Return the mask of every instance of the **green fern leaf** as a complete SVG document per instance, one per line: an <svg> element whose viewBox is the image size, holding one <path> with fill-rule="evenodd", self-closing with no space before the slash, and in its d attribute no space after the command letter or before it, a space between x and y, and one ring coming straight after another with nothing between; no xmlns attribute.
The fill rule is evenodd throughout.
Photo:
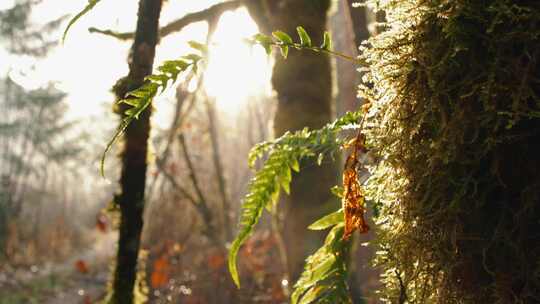
<svg viewBox="0 0 540 304"><path fill-rule="evenodd" d="M272 168L280 169L282 172L284 164L282 155L274 153L270 155L263 168L255 176L251 181L248 187L249 194L245 197L242 208L242 212L240 218L240 224L242 228L233 243L230 250L228 258L228 267L235 284L240 288L240 282L236 262L236 257L241 246L251 234L255 226L261 217L264 207L279 195L279 190L280 184L277 182L281 176L275 175Z"/></svg>
<svg viewBox="0 0 540 304"><path fill-rule="evenodd" d="M313 230L323 230L343 222L344 220L344 214L342 209L327 215L318 220L309 226L308 229Z"/></svg>
<svg viewBox="0 0 540 304"><path fill-rule="evenodd" d="M157 69L159 73L151 75L145 78L144 84L140 87L127 93L124 99L119 100L118 103L123 103L131 106L124 111L124 117L112 138L107 144L101 158L100 167L101 176L104 176L104 165L106 156L116 141L117 141L134 119L138 119L145 109L150 105L161 87L161 93L171 84L175 82L180 73L185 72L190 66L194 72L199 61L202 60L202 56L195 54L190 54L182 57L187 60L174 60L166 61Z"/></svg>
<svg viewBox="0 0 540 304"><path fill-rule="evenodd" d="M304 271L295 286L295 290L291 296L291 304L326 303L351 303L346 282L347 277L346 258L350 245L350 241L342 240L344 230L343 223L338 223L328 234L323 246L307 259Z"/></svg>
<svg viewBox="0 0 540 304"><path fill-rule="evenodd" d="M292 45L293 43L293 41L291 37L286 33L282 31L275 31L271 33L275 38L283 44Z"/></svg>
<svg viewBox="0 0 540 304"><path fill-rule="evenodd" d="M300 42L301 46L306 47L311 47L312 45L311 39L305 30L302 26L299 26L296 28L300 39Z"/></svg>
<svg viewBox="0 0 540 304"><path fill-rule="evenodd" d="M268 56L269 55L270 55L272 51L272 46L273 42L272 38L266 35L260 33L256 33L252 38L251 43L257 43L261 45L265 50Z"/></svg>
<svg viewBox="0 0 540 304"><path fill-rule="evenodd" d="M343 208L321 218L309 226L309 229L316 230L326 229L332 227L326 238L323 246L316 251L316 253L307 258L305 268L300 278L295 285L291 300L291 304L302 304L319 303L323 304L344 303L352 303L349 294L347 283L347 265L345 260L348 255L350 247L350 241L342 238L344 231L344 217ZM341 197L340 187L337 186L332 188L332 192L338 197Z"/></svg>
<svg viewBox="0 0 540 304"><path fill-rule="evenodd" d="M188 43L190 46L192 48L199 51L203 54L206 54L208 51L208 49L206 45L195 41L188 41Z"/></svg>
<svg viewBox="0 0 540 304"><path fill-rule="evenodd" d="M326 31L325 30L323 37L323 42L320 48L324 50L331 50L332 48L332 42L330 36L330 34Z"/></svg>
<svg viewBox="0 0 540 304"><path fill-rule="evenodd" d="M286 45L280 45L280 49L282 57L285 59L287 59L288 55L289 47Z"/></svg>
<svg viewBox="0 0 540 304"><path fill-rule="evenodd" d="M240 283L236 260L238 252L241 246L252 233L262 214L264 208L276 202L281 188L288 192L292 178L291 170L299 170L299 161L306 158L312 158L320 153L327 153L338 150L342 142L336 135L342 130L356 124L361 115L356 112L346 114L341 118L319 130L311 131L306 129L292 133L288 132L276 140L259 144L254 147L250 153L249 160L251 167L257 159L268 153L268 158L261 168L252 179L248 187L248 193L244 198L240 220L240 230L231 247L228 258L229 271L235 283L239 287Z"/></svg>

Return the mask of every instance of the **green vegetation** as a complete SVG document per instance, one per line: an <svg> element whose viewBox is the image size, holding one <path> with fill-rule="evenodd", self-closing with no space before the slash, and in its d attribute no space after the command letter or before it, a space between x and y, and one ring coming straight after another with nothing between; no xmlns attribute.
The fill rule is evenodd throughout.
<svg viewBox="0 0 540 304"><path fill-rule="evenodd" d="M376 262L384 269L382 300L393 303L530 303L538 299L540 288L539 244L534 233L539 230L540 147L540 102L538 84L540 77L540 7L532 1L497 0L482 2L468 0L450 1L373 1L368 2L387 13L386 31L365 43L360 61L332 51L329 36L324 34L322 46L313 46L311 38L302 27L297 27L300 42L295 42L286 32L274 31L271 36L258 34L250 42L262 45L269 54L277 46L283 57L288 58L290 48L330 54L365 65L367 83L359 88L368 104L361 132L366 135L367 147L378 161L370 169L372 175L366 183L366 195L377 207L377 245L380 249ZM240 286L236 260L240 247L252 233L264 210L276 203L281 189L288 193L294 170L299 172L301 160L319 162L337 152L343 144L340 132L358 126L360 113L350 113L318 130L304 130L285 134L278 139L255 146L250 156L250 164L266 155L266 160L250 183L242 208L240 232L231 247L228 264L235 283ZM344 236L344 216L338 212L316 222L311 228L320 229L331 228L323 247L308 258L305 271L296 285L292 297L292 303L348 303L345 255L350 244ZM130 106L119 130L105 151L124 130L149 104L160 88L164 88L180 74L203 58L198 55L187 55L183 60L166 62L158 74L147 77L144 85L120 101Z"/></svg>
<svg viewBox="0 0 540 304"><path fill-rule="evenodd" d="M355 126L359 118L359 113L348 113L341 118L319 130L311 131L307 129L293 133L287 133L274 141L259 144L252 149L249 159L252 166L258 158L260 158L267 152L268 156L261 169L257 171L250 184L242 206L242 215L240 221L241 229L231 248L229 256L229 268L236 283L239 287L239 280L236 265L236 256L241 245L249 236L260 218L265 207L269 209L271 204L277 203L281 187L285 192L289 192L290 183L292 178L291 170L297 171L301 170L299 162L304 159L316 160L320 164L324 158L335 154L343 144L343 140L338 137L339 132Z"/></svg>

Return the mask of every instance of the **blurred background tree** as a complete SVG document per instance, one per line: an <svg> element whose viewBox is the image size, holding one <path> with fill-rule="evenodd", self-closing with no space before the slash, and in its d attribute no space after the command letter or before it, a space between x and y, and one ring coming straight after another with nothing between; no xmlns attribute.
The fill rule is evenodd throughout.
<svg viewBox="0 0 540 304"><path fill-rule="evenodd" d="M0 247L4 257L12 257L17 254L15 248L6 248L9 236L17 233L12 231L21 217L31 216L33 224L21 228L26 231L22 238L31 239L30 234L39 232L44 206L43 200L55 197L53 175L66 176L60 172L78 163L81 149L78 143L82 132L75 130L76 123L65 119L66 106L64 94L51 83L41 87L27 89L17 83L13 78L21 78L21 71L13 65L2 78L0 89L3 114L0 120L0 172L2 180L2 199L0 203ZM13 56L45 57L54 43L51 34L60 24L63 18L57 19L40 26L32 24L30 17L33 1L21 1L9 9L0 11L0 41ZM40 240L35 234L35 241ZM28 226L34 227L29 231Z"/></svg>

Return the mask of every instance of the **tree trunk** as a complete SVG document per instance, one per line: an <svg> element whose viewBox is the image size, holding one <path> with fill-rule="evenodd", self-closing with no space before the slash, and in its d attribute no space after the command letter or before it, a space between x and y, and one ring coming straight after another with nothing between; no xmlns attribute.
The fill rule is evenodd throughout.
<svg viewBox="0 0 540 304"><path fill-rule="evenodd" d="M136 279L138 254L143 223L144 198L146 177L148 140L150 131L150 125L151 107L148 107L141 115L139 119L132 122L126 130L124 137L124 149L121 155L122 167L120 182L121 192L115 196L115 203L119 206L121 215L118 248L111 303L128 304L134 302L133 292ZM158 41L158 23L162 4L162 0L140 0L137 25L134 41L130 52L129 63L130 70L128 76L120 80L114 89L118 99L123 98L126 93L142 85L145 77L151 74L154 58L156 45ZM119 109L123 118L124 109L122 105Z"/></svg>
<svg viewBox="0 0 540 304"><path fill-rule="evenodd" d="M369 196L378 199L380 216L377 236L383 250L379 251L377 260L384 269L384 283L387 288L380 294L387 303L540 303L540 241L540 109L538 80L540 76L540 8L537 1L397 1L387 5L392 35L382 34L375 38L364 59L373 59L370 71L373 89L365 91L372 104L366 123L366 135L369 145L380 160L366 191Z"/></svg>
<svg viewBox="0 0 540 304"><path fill-rule="evenodd" d="M355 57L358 55L358 46L356 33L358 30L354 26L363 27L367 34L367 24L357 24L353 23L352 12L347 2L340 1L337 5L338 7L336 12L330 19L330 26L334 49L339 52ZM360 100L356 93L360 78L360 74L356 71L358 67L350 62L339 59L335 61L336 72L337 88L338 88L336 106L336 112L339 117L348 111L353 111L357 110L360 104ZM368 34L363 37L358 38L364 40L370 36ZM360 11L364 12L366 8L362 7Z"/></svg>
<svg viewBox="0 0 540 304"><path fill-rule="evenodd" d="M288 131L300 130L307 126L311 129L319 128L331 120L332 116L331 96L332 86L330 61L326 55L291 49L287 60L276 55L276 63L273 70L272 83L277 93L278 103L274 124L275 136L279 136ZM335 163L328 160L321 167L310 163L303 166L301 172L294 176L290 195L283 197L284 241L286 246L289 277L292 283L297 280L302 271L305 258L321 246L324 234L320 232L308 231L307 226L337 206L329 190L337 181L337 168ZM248 9L262 31L267 32L278 29L290 34L295 34L297 26L302 25L312 38L314 44L320 44L325 29L330 1L324 0L283 0L281 1L264 1L248 4Z"/></svg>

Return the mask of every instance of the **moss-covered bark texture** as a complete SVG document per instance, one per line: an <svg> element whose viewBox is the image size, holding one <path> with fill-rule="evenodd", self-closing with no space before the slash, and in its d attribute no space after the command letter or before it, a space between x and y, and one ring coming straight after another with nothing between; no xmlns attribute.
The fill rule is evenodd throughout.
<svg viewBox="0 0 540 304"><path fill-rule="evenodd" d="M151 107L148 107L141 115L128 126L124 135L124 146L121 155L122 166L120 181L121 190L114 200L120 210L120 222L118 247L112 294L109 302L117 304L130 304L134 302L134 287L136 279L138 255L143 224L144 197L146 180L148 141L150 130L150 123ZM145 77L151 74L154 60L155 50L158 40L158 23L162 4L162 0L140 0L139 6L137 26L129 58L129 74L115 85L114 91L119 99L124 98L127 92L134 90L142 85ZM121 105L118 110L123 119L126 105Z"/></svg>
<svg viewBox="0 0 540 304"><path fill-rule="evenodd" d="M274 123L275 136L279 136L288 131L298 130L307 127L312 129L321 127L332 119L331 93L332 89L330 59L325 55L291 49L286 60L276 55L276 63L273 70L272 83L278 98L278 105ZM326 162L322 167L307 163L293 179L290 195L283 197L284 221L283 236L287 252L288 267L291 281L296 281L302 271L305 258L322 245L324 234L307 230L309 225L335 207L329 189L336 183L337 167L332 163ZM296 27L300 25L304 27L316 44L320 44L326 25L330 0L276 0L266 1L247 2L248 8L262 31L281 30L290 34L296 34Z"/></svg>
<svg viewBox="0 0 540 304"><path fill-rule="evenodd" d="M395 303L540 303L540 1L483 0L404 1L380 1L387 12L389 30L371 40L371 48L365 53L364 60L370 64L370 78L373 88L361 88L372 104L367 121L367 133L371 148L382 159L369 183L369 196L380 208L379 220L381 249L378 261L385 269L385 300Z"/></svg>

